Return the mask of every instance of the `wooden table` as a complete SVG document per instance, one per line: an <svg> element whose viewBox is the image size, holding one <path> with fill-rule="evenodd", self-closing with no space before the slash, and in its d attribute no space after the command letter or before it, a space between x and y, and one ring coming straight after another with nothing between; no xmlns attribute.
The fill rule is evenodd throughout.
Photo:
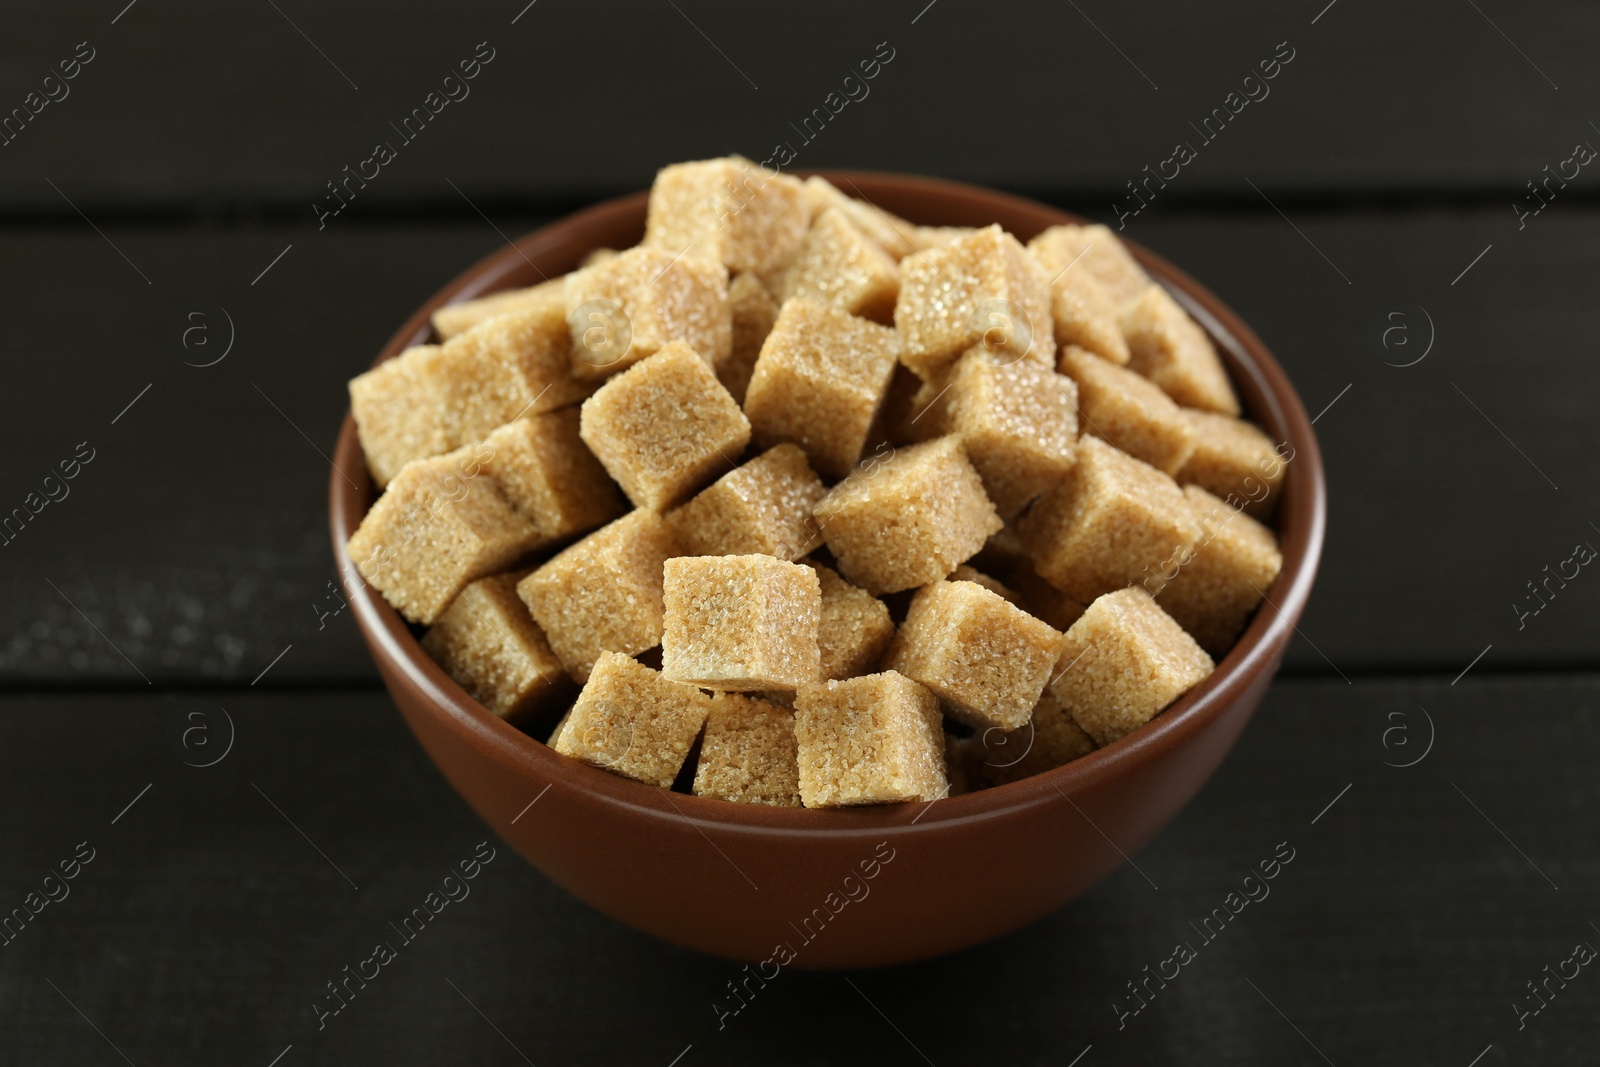
<svg viewBox="0 0 1600 1067"><path fill-rule="evenodd" d="M1269 3L1031 6L942 0L753 9L721 2L340 6L117 1L9 14L0 41L0 108L23 108L0 136L0 260L9 321L1 514L52 491L59 497L0 538L0 913L63 891L0 947L0 1063L681 1063L1419 1064L1592 1063L1600 979L1583 968L1538 1003L1527 988L1600 939L1597 745L1600 741L1600 577L1572 578L1535 615L1529 589L1600 534L1593 287L1600 276L1596 186L1573 146L1600 143L1592 61L1600 11L1585 5ZM1262 334L1318 417L1332 505L1323 574L1286 668L1232 759L1178 820L1097 891L1028 930L964 954L886 972L787 975L719 1029L712 1007L738 968L652 941L580 906L502 846L465 899L319 1030L311 1003L487 835L400 725L346 615L326 616L325 459L347 402L343 387L423 296L511 236L594 199L644 186L661 163L737 151L762 160L783 142L801 166L849 166L945 175L1022 192L1116 225L1206 282ZM1284 841L1296 856L1282 876L1136 1015L1126 990ZM337 215L327 188L384 140L400 150ZM231 722L233 745L210 767L172 739L197 724L220 742ZM1177 177L1130 194L1181 142L1196 150ZM70 483L44 480L77 459Z"/></svg>

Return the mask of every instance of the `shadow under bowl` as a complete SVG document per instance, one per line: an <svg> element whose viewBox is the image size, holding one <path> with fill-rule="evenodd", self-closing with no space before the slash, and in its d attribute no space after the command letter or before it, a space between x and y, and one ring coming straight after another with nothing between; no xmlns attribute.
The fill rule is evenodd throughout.
<svg viewBox="0 0 1600 1067"><path fill-rule="evenodd" d="M947 953L1015 930L1064 905L1103 879L1167 824L1219 766L1261 700L1310 594L1325 534L1325 480L1313 428L1285 373L1255 334L1215 296L1162 258L1129 243L1137 259L1212 336L1249 416L1292 453L1277 511L1284 568L1244 635L1205 682L1135 733L1062 767L1015 783L934 802L839 810L809 810L743 805L664 791L564 758L484 709L433 664L400 616L355 574L345 546L375 497L351 417L344 420L330 477L330 521L334 553L360 630L405 721L449 782L494 831L550 878L606 915L666 940L733 960L815 968L883 966ZM434 338L429 318L439 306L561 275L595 247L628 248L643 237L647 194L640 193L592 206L532 233L470 268L422 305L379 353L378 362ZM915 177L857 172L821 172L841 188L921 225L976 226L997 222L1024 241L1051 225L1084 221L1046 205L976 187Z"/></svg>

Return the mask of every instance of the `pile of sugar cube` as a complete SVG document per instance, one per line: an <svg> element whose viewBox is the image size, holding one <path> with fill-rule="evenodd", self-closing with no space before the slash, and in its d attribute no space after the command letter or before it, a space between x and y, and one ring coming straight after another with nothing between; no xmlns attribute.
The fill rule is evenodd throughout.
<svg viewBox="0 0 1600 1067"><path fill-rule="evenodd" d="M804 181L730 158L667 166L653 182L643 243L626 251L594 250L572 274L440 309L433 318L440 343L413 347L350 382L352 410L372 477L382 491L347 546L360 575L413 625L437 665L490 711L541 737L558 753L639 781L733 802L818 807L933 800L1050 770L1137 730L1211 674L1265 598L1283 563L1271 523L1289 457L1247 420L1209 337L1104 226L1053 226L1024 245L1002 229L916 226L815 176Z"/></svg>

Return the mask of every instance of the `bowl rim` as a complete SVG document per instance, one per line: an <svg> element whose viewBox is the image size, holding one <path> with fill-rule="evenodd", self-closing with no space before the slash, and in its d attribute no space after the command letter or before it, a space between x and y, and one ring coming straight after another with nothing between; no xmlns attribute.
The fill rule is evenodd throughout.
<svg viewBox="0 0 1600 1067"><path fill-rule="evenodd" d="M690 821L738 834L877 834L886 829L988 820L1082 794L1167 754L1195 737L1262 676L1274 672L1314 584L1325 536L1327 487L1312 422L1287 376L1261 340L1229 307L1185 272L1134 241L1123 239L1137 260L1207 330L1239 391L1259 401L1245 413L1293 451L1281 491L1276 524L1284 563L1266 604L1209 677L1147 724L1121 739L1052 770L993 787L938 800L838 809L809 809L740 804L659 789L565 757L487 710L449 678L424 651L401 617L356 573L346 542L371 504L372 485L349 410L342 423L329 476L330 530L338 573L362 633L391 686L395 672L416 688L439 723L506 768L546 786L563 785L605 805L628 809L641 817ZM430 316L438 308L507 287L507 279L542 257L577 259L592 247L581 235L643 219L647 190L594 204L530 232L472 265L427 299L381 348L373 367L413 345L435 341ZM945 201L943 207L1039 216L1044 226L1092 221L1037 201L965 183L883 172L819 170L793 172L801 178L815 173L872 200L885 193Z"/></svg>

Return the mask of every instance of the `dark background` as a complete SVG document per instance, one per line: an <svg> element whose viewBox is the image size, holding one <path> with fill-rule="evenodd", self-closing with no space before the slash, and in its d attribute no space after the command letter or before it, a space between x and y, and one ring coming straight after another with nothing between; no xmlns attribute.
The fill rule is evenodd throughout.
<svg viewBox="0 0 1600 1067"><path fill-rule="evenodd" d="M1530 192L1584 142L1600 145L1600 8L1574 3L1068 3L735 4L712 2L317 5L297 0L111 2L0 8L0 115L78 51L95 57L0 153L0 281L7 328L0 512L9 512L75 451L95 458L0 554L0 909L7 913L84 840L96 858L0 955L0 1063L644 1063L1455 1064L1592 1063L1600 977L1584 971L1518 1028L1527 982L1600 938L1594 766L1600 729L1600 579L1583 571L1535 616L1527 587L1599 537L1594 290L1600 275L1598 182L1591 172ZM943 175L1020 192L1115 225L1126 188L1182 141L1199 154L1124 231L1202 280L1251 323L1290 373L1317 422L1328 472L1331 522L1321 578L1284 671L1236 752L1198 799L1129 867L1059 914L1002 941L927 964L853 975L788 973L719 1032L711 1006L738 968L651 941L578 905L503 846L464 901L321 1032L310 1003L487 834L405 733L329 586L325 460L347 403L344 386L425 296L512 236L593 200L644 187L661 164L737 151L760 160L787 141L797 168L837 166ZM1272 889L1121 1031L1112 1002L1283 840L1297 855ZM495 52L480 76L321 230L313 205L482 41ZM1264 60L1294 56L1212 143L1192 129ZM795 128L865 58L894 58L809 144ZM172 732L233 724L235 745L213 767L186 766Z"/></svg>

